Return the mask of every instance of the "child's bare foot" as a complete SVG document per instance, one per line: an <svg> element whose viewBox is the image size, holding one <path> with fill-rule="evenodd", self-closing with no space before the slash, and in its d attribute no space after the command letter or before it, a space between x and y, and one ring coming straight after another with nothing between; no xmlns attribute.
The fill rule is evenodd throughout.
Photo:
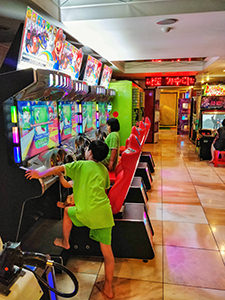
<svg viewBox="0 0 225 300"><path fill-rule="evenodd" d="M111 287L105 283L103 282L98 282L96 283L95 284L95 285L102 294L108 298L111 299L114 297L114 294L112 290L112 287Z"/></svg>
<svg viewBox="0 0 225 300"><path fill-rule="evenodd" d="M65 249L69 249L70 248L70 244L65 242L64 240L60 238L56 238L54 241L54 245L60 247L64 248Z"/></svg>
<svg viewBox="0 0 225 300"><path fill-rule="evenodd" d="M214 161L215 160L210 160L209 163L213 163Z"/></svg>

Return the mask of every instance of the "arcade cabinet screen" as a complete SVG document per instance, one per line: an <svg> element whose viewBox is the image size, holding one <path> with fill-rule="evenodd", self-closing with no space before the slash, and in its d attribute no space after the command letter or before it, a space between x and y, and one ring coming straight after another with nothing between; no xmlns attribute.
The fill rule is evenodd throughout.
<svg viewBox="0 0 225 300"><path fill-rule="evenodd" d="M59 119L59 125L60 137L61 141L76 135L77 134L78 118L78 108L76 103L74 102L64 101L60 101L58 105Z"/></svg>
<svg viewBox="0 0 225 300"><path fill-rule="evenodd" d="M82 112L83 128L83 132L87 132L96 129L96 103L94 102L85 102L83 103L82 104Z"/></svg>
<svg viewBox="0 0 225 300"><path fill-rule="evenodd" d="M104 88L108 89L109 85L112 75L112 69L106 65L104 65L104 66L101 78L100 85L101 86L106 87Z"/></svg>
<svg viewBox="0 0 225 300"><path fill-rule="evenodd" d="M18 101L18 113L19 123L20 137L20 141L22 160L23 161L36 155L45 150L55 147L59 145L58 125L57 102L55 101Z"/></svg>
<svg viewBox="0 0 225 300"><path fill-rule="evenodd" d="M99 115L99 120L100 126L103 125L105 125L107 120L107 114L108 116L107 109L107 103L101 102L98 103Z"/></svg>
<svg viewBox="0 0 225 300"><path fill-rule="evenodd" d="M84 81L89 85L94 86L98 85L98 83L102 66L102 63L96 59L89 55L88 54L87 63L86 61L86 66L84 74L83 81Z"/></svg>
<svg viewBox="0 0 225 300"><path fill-rule="evenodd" d="M217 128L222 127L222 122L225 118L225 111L221 112L215 111L217 112L212 112L202 113L202 129L219 129Z"/></svg>

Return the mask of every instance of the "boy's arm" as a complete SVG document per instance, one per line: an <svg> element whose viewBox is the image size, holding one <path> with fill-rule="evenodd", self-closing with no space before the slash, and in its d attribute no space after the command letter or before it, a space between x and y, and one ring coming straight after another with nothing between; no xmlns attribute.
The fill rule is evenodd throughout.
<svg viewBox="0 0 225 300"><path fill-rule="evenodd" d="M68 188L72 188L73 186L72 181L70 181L68 182L64 177L62 173L60 173L59 176L60 183L64 186L62 187Z"/></svg>
<svg viewBox="0 0 225 300"><path fill-rule="evenodd" d="M118 149L117 151L117 149L112 149L111 152L110 160L108 166L109 171L112 171L113 169L114 162L116 158L117 154Z"/></svg>
<svg viewBox="0 0 225 300"><path fill-rule="evenodd" d="M32 179L37 179L53 175L59 175L65 171L65 167L63 166L57 166L46 170L42 172L40 172L37 170L30 170L26 171L25 176L26 178L31 180Z"/></svg>

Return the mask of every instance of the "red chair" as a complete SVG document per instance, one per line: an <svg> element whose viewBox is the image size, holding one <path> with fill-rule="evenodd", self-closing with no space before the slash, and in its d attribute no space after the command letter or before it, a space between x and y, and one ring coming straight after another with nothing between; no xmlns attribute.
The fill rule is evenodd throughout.
<svg viewBox="0 0 225 300"><path fill-rule="evenodd" d="M214 155L214 159L213 164L214 162L214 167L216 167L219 165L217 164L224 165L225 165L225 151L223 151L215 150Z"/></svg>
<svg viewBox="0 0 225 300"><path fill-rule="evenodd" d="M113 213L114 214L115 214L119 213L126 197L133 179L139 159L141 151L137 151L133 149L129 148L123 152L120 163L117 169L116 168L115 178L115 182L108 194L110 201Z"/></svg>
<svg viewBox="0 0 225 300"><path fill-rule="evenodd" d="M142 151L141 150L141 147L139 142L137 138L134 134L131 134L129 138L127 139L126 144L126 148L125 150L130 148L138 152ZM118 163L114 172L109 172L110 182L113 184L116 180L117 174L120 172L121 168L121 157ZM123 156L123 153L122 154Z"/></svg>

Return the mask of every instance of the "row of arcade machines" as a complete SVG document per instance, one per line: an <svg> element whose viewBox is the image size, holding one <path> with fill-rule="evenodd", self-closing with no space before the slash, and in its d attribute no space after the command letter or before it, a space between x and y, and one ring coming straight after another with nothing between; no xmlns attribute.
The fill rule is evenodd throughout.
<svg viewBox="0 0 225 300"><path fill-rule="evenodd" d="M68 191L62 189L57 177L51 176L38 180L25 180L25 171L30 168L41 170L75 160L84 158L84 150L91 139L101 138L106 128L106 122L111 105L108 105L115 95L115 91L98 86L88 86L85 82L71 80L70 76L52 71L27 69L1 74L0 79L1 84L0 93L1 108L0 113L0 134L1 144L0 151L2 160L0 177L1 183L1 189L0 217L1 221L0 235L3 241L22 241L21 247L22 251L31 251L35 249L42 253L50 253L54 256L60 257L62 249L53 245L54 238L61 235L61 228L62 210L55 204L67 196ZM49 250L42 251L44 247ZM40 238L35 240L34 236Z"/></svg>
<svg viewBox="0 0 225 300"><path fill-rule="evenodd" d="M211 146L215 138L218 128L222 127L222 122L225 118L225 96L203 96L201 100L200 116L200 120L199 122L200 128L197 135L196 144L197 149L199 156L201 160L211 160Z"/></svg>

